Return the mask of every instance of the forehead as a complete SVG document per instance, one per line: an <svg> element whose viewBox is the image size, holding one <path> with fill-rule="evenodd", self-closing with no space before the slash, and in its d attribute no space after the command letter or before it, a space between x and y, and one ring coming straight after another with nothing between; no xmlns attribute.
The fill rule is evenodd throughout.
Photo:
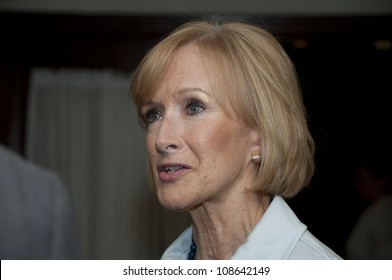
<svg viewBox="0 0 392 280"><path fill-rule="evenodd" d="M212 89L211 84L213 81L209 78L210 76L204 64L199 51L195 45L187 45L180 48L174 52L171 60L162 74L162 78L159 83L156 90L153 94L152 98L157 94L165 92L175 92L180 91L184 88L200 88L205 91L211 93Z"/></svg>
<svg viewBox="0 0 392 280"><path fill-rule="evenodd" d="M188 43L168 53L168 57L164 67L158 67L152 63L149 71L144 73L151 73L143 78L139 98L139 109L144 105L157 101L157 97L163 92L178 91L180 86L193 87L201 88L213 96L220 107L229 115L234 117L238 114L233 95L235 91L232 78L227 64L225 55L216 48L203 46L196 43Z"/></svg>

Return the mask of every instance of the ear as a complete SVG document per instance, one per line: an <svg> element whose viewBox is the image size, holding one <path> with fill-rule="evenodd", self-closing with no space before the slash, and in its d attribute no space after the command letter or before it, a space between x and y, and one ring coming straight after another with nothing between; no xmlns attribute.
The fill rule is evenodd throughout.
<svg viewBox="0 0 392 280"><path fill-rule="evenodd" d="M261 153L262 155L260 140L260 135L257 129L255 128L250 130L250 153L251 157L250 158L253 163L257 165L259 165L261 162L261 157L262 159Z"/></svg>
<svg viewBox="0 0 392 280"><path fill-rule="evenodd" d="M259 151L261 155L261 139L259 130L256 128L251 128L250 131L250 148L252 153L255 151Z"/></svg>
<svg viewBox="0 0 392 280"><path fill-rule="evenodd" d="M259 130L256 128L251 128L250 131L250 138L252 149L252 150L259 149L260 151L261 147L261 139Z"/></svg>

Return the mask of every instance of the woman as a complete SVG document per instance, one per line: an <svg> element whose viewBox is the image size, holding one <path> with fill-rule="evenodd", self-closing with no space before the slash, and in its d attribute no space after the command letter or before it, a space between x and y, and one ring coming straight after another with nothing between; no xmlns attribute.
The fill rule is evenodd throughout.
<svg viewBox="0 0 392 280"><path fill-rule="evenodd" d="M311 235L283 200L297 194L311 179L314 169L314 144L307 127L305 112L295 71L287 55L277 41L266 31L255 26L239 22L213 23L202 21L195 21L183 25L154 47L145 57L136 70L131 86L131 93L146 133L150 177L160 203L168 209L189 212L193 223L165 252L161 259L339 259L337 255Z"/></svg>

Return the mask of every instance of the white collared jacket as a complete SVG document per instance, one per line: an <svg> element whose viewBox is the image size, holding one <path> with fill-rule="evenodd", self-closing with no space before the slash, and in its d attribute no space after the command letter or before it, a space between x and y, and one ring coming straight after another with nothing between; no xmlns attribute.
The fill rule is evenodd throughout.
<svg viewBox="0 0 392 280"><path fill-rule="evenodd" d="M339 260L342 258L334 252L309 232L307 228L297 217L281 196L275 196L268 208L256 226L250 234L244 243L240 246L232 257L232 259L243 260L256 260L260 259L269 260L318 260ZM192 228L189 227L168 247L161 258L163 260L186 260L189 250L192 238Z"/></svg>

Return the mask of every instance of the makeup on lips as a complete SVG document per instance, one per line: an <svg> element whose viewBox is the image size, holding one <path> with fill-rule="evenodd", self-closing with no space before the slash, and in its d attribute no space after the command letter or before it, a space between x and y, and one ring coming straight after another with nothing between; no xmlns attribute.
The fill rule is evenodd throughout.
<svg viewBox="0 0 392 280"><path fill-rule="evenodd" d="M162 164L158 166L158 172L160 180L166 182L173 181L185 172L190 169L189 166L182 164L172 163L174 164Z"/></svg>

